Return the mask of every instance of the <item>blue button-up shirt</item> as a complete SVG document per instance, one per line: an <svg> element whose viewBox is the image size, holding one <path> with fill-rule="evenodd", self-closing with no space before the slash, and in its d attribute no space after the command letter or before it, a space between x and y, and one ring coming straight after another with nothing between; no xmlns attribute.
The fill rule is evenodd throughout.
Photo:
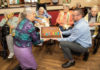
<svg viewBox="0 0 100 70"><path fill-rule="evenodd" d="M70 36L66 38L57 39L60 41L66 41L79 43L80 45L86 48L91 47L92 43L90 29L89 31L89 26L87 22L83 19L80 19L80 20L74 23L74 26L71 30L65 31L62 32L63 35L69 35L70 33Z"/></svg>

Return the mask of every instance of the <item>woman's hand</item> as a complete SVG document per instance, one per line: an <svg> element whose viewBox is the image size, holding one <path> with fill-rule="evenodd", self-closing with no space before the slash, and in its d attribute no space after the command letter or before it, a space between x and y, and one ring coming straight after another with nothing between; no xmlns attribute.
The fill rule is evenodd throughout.
<svg viewBox="0 0 100 70"><path fill-rule="evenodd" d="M90 23L89 26L92 27L96 24L93 23Z"/></svg>

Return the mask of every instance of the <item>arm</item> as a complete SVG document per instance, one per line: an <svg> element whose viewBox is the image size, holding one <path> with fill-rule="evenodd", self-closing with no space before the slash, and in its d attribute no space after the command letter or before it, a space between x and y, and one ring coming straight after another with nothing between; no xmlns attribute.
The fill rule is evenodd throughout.
<svg viewBox="0 0 100 70"><path fill-rule="evenodd" d="M72 30L73 29L68 29L70 30L64 31L61 33L64 35L70 35Z"/></svg>
<svg viewBox="0 0 100 70"><path fill-rule="evenodd" d="M1 28L4 24L5 24L7 20L4 18L3 18L0 23Z"/></svg>
<svg viewBox="0 0 100 70"><path fill-rule="evenodd" d="M78 29L74 29L69 37L67 38L57 39L60 41L70 41L70 42L74 41L81 36L83 32L82 32Z"/></svg>
<svg viewBox="0 0 100 70"><path fill-rule="evenodd" d="M88 23L88 13L84 18Z"/></svg>
<svg viewBox="0 0 100 70"><path fill-rule="evenodd" d="M96 27L95 31L92 37L93 38L95 38L99 32L98 33L98 29L100 28Z"/></svg>
<svg viewBox="0 0 100 70"><path fill-rule="evenodd" d="M33 42L34 45L40 44L41 42L39 35L39 33L34 30L35 31L32 31L31 35Z"/></svg>
<svg viewBox="0 0 100 70"><path fill-rule="evenodd" d="M69 23L69 24L71 27L74 23L72 14L70 14Z"/></svg>
<svg viewBox="0 0 100 70"><path fill-rule="evenodd" d="M60 22L60 12L57 17L56 22L57 23L59 24Z"/></svg>
<svg viewBox="0 0 100 70"><path fill-rule="evenodd" d="M18 22L18 18L17 17L13 17L12 20L12 22L8 22L7 24L9 25L11 29L15 29L17 26Z"/></svg>
<svg viewBox="0 0 100 70"><path fill-rule="evenodd" d="M100 26L100 23L89 23L90 28L91 27L96 26Z"/></svg>
<svg viewBox="0 0 100 70"><path fill-rule="evenodd" d="M29 31L31 38L32 36L33 44L36 45L40 43L41 43L40 36L39 38L39 33L37 32L36 31L34 26L33 25L29 25L28 33Z"/></svg>
<svg viewBox="0 0 100 70"><path fill-rule="evenodd" d="M94 23L95 26L99 26L100 24L100 23Z"/></svg>

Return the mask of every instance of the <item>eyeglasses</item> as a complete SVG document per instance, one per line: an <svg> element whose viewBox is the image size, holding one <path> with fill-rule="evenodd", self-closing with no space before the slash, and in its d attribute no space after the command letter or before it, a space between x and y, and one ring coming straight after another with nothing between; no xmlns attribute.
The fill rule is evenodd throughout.
<svg viewBox="0 0 100 70"><path fill-rule="evenodd" d="M80 16L80 14L76 14L78 15L72 15L75 17L76 16Z"/></svg>

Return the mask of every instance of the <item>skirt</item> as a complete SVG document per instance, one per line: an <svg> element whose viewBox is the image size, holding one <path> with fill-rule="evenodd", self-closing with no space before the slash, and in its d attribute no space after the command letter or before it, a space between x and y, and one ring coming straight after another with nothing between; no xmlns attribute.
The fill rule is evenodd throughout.
<svg viewBox="0 0 100 70"><path fill-rule="evenodd" d="M18 47L15 45L14 46L14 52L16 57L19 62L22 69L22 70L31 69L37 69L37 65L34 57L32 53L32 47L28 47L24 48Z"/></svg>

